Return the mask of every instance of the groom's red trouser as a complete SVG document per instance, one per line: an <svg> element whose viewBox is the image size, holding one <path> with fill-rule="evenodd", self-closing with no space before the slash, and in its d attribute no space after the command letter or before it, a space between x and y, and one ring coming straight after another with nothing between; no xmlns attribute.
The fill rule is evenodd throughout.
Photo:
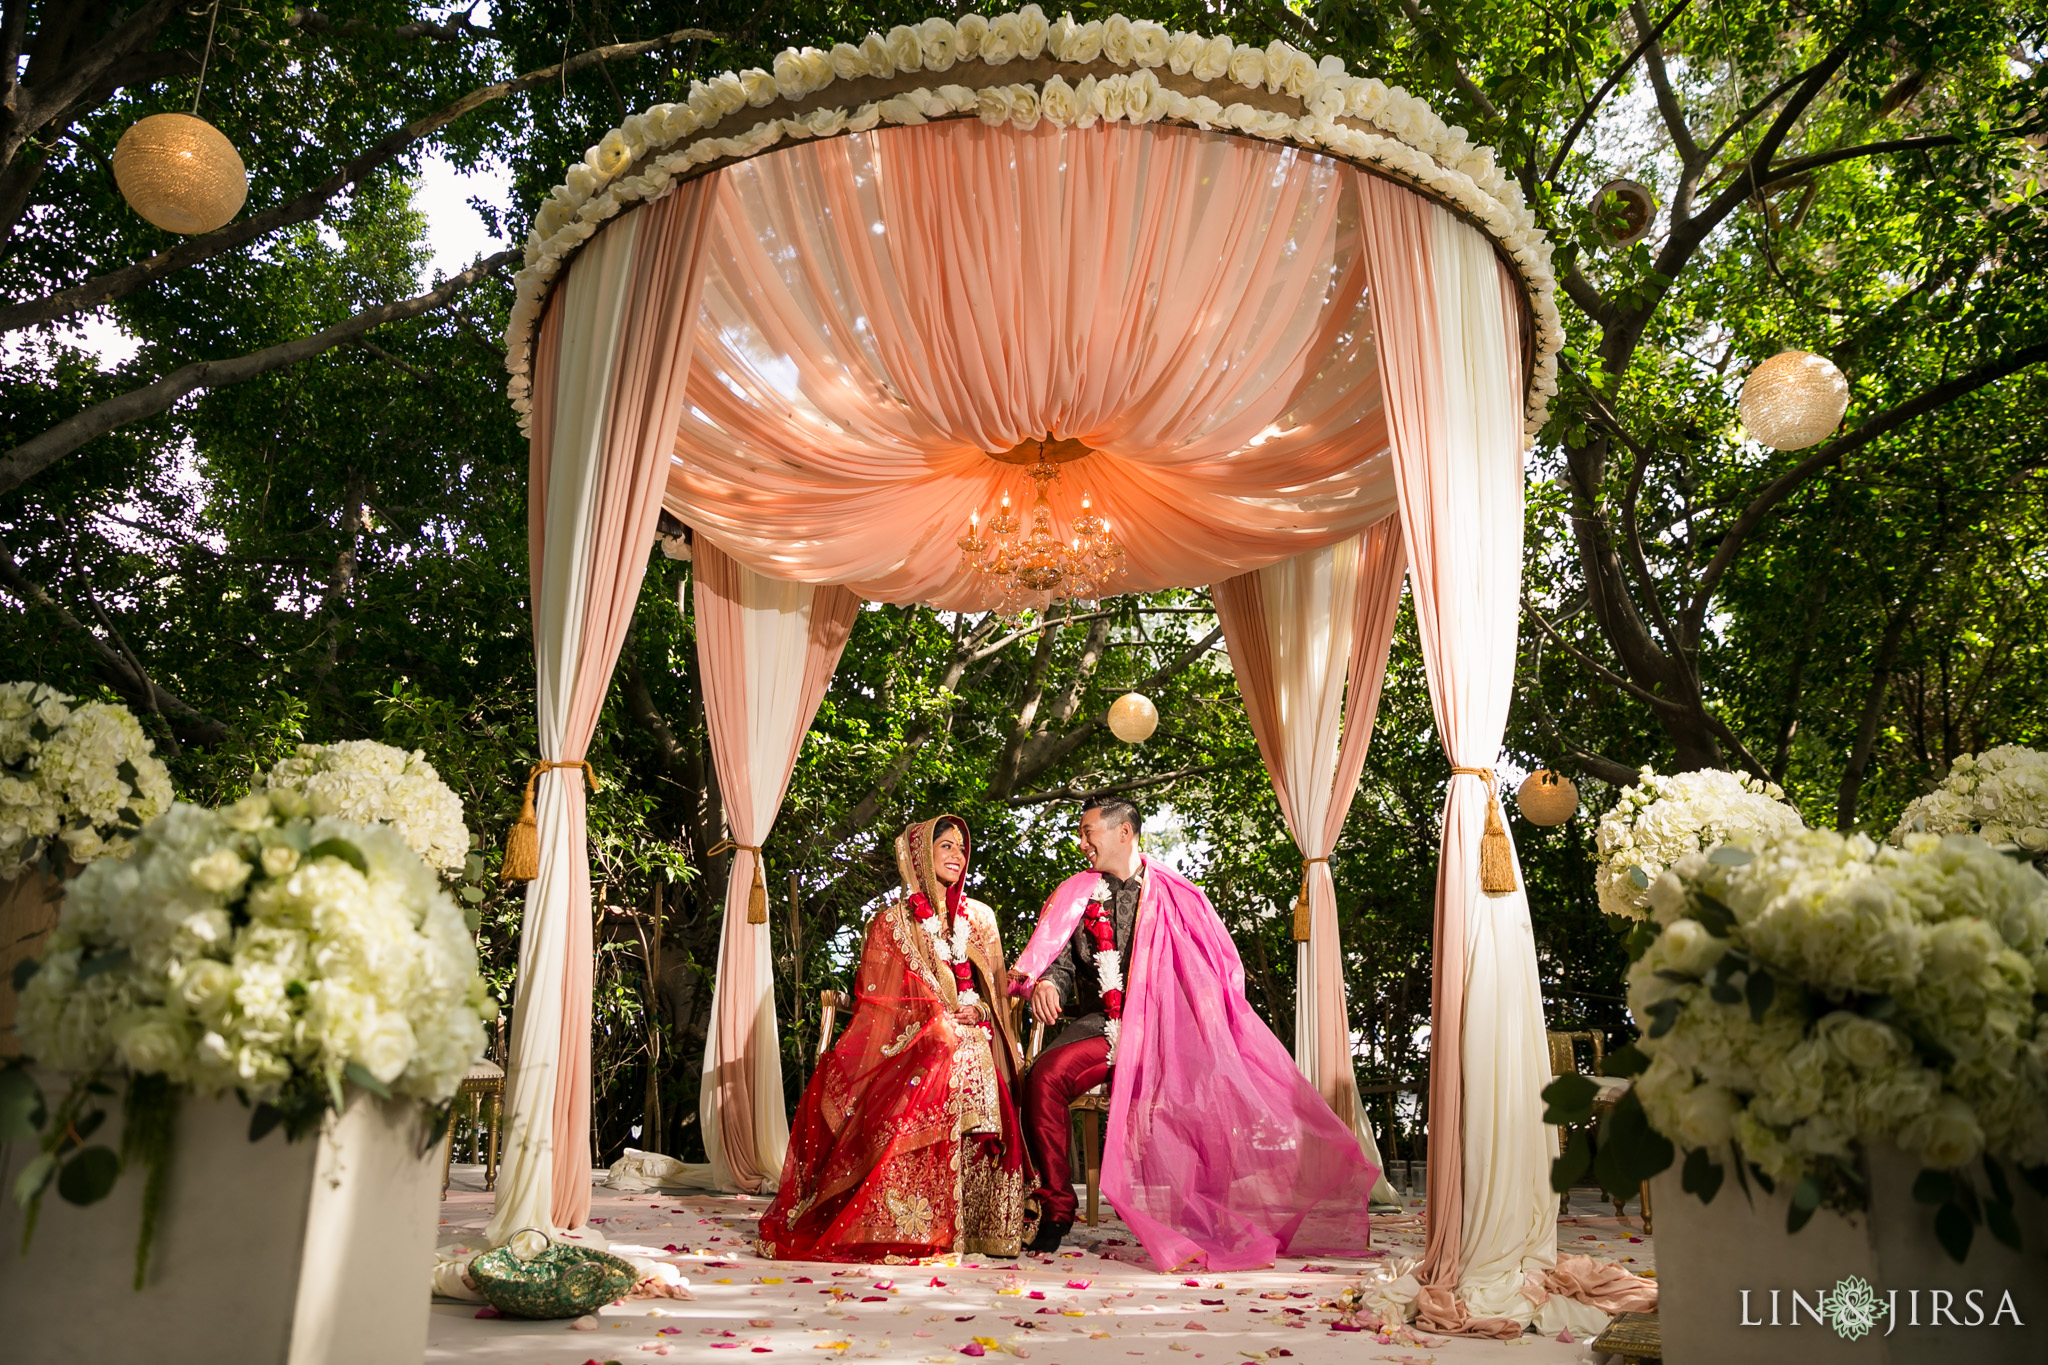
<svg viewBox="0 0 2048 1365"><path fill-rule="evenodd" d="M1041 1180L1042 1219L1053 1223L1072 1224L1077 1204L1072 1180L1070 1103L1088 1090L1103 1083L1109 1074L1107 1037L1095 1036L1044 1051L1033 1065L1025 1081L1024 1133Z"/></svg>

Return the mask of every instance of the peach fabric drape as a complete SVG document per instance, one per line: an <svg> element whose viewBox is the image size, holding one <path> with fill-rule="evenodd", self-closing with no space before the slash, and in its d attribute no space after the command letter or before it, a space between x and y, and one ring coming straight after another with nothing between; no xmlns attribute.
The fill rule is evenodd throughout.
<svg viewBox="0 0 2048 1365"><path fill-rule="evenodd" d="M774 999L769 925L747 923L748 903L763 845L792 776L802 740L820 704L859 610L859 600L843 588L762 577L699 536L695 546L693 604L708 731L730 838L737 846L730 867L700 1092L700 1119L714 1183L718 1188L752 1193L775 1187L789 1143Z"/></svg>
<svg viewBox="0 0 2048 1365"><path fill-rule="evenodd" d="M1328 860L1345 823L1369 743L1406 566L1398 520L1389 517L1353 539L1214 585L1211 595L1228 640L1234 675L1289 830L1306 862L1311 937L1298 945L1295 1057L1299 1068L1356 1135L1368 1161L1384 1166L1358 1094L1350 1037L1334 886ZM1383 1175L1373 1191L1376 1202L1398 1203Z"/></svg>
<svg viewBox="0 0 2048 1365"><path fill-rule="evenodd" d="M1501 749L1516 660L1523 515L1518 314L1487 240L1443 210L1384 181L1360 176L1375 324L1380 339L1396 477L1421 641L1439 734L1452 767L1492 769ZM1416 1299L1419 1323L1435 1331L1517 1337L1537 1308L1522 1292L1528 1272L1555 1264L1555 1202L1546 1175L1556 1136L1541 1123L1540 1089L1548 1080L1541 999L1525 888L1495 896L1480 890L1479 855L1490 791L1480 777L1453 775L1445 803L1436 907L1431 1043L1429 1233Z"/></svg>
<svg viewBox="0 0 2048 1365"><path fill-rule="evenodd" d="M540 755L551 760L584 758L631 617L659 512L670 437L683 405L700 272L695 266L709 196L689 188L610 229L576 260L550 308L538 350L531 448L530 539ZM489 1237L498 1244L523 1227L570 1229L582 1226L589 1209L591 913L583 772L558 768L542 775L536 797L540 873L526 890L506 1108L507 1145Z"/></svg>
<svg viewBox="0 0 2048 1365"><path fill-rule="evenodd" d="M668 490L669 509L762 574L845 584L866 598L960 608L979 605L953 544L974 508L988 514L1005 488L1025 507L1032 487L1023 470L986 457L1043 434L1080 440L1098 452L1067 466L1050 499L1064 522L1087 490L1131 553L1125 591L1213 581L1352 536L1395 510L1375 352L1365 301L1357 199L1341 164L1288 146L1176 127L1005 130L958 120L794 145L721 171L691 391Z"/></svg>

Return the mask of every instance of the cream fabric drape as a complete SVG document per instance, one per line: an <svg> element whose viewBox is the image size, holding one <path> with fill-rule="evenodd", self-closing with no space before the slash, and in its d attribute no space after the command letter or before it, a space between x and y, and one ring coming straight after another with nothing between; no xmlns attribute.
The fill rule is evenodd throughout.
<svg viewBox="0 0 2048 1365"><path fill-rule="evenodd" d="M694 612L709 734L730 836L737 845L730 868L700 1092L700 1121L716 1187L749 1193L775 1189L786 1156L788 1129L775 1006L769 925L747 923L748 905L762 846L789 784L801 742L817 710L857 614L860 602L846 589L761 577L700 537L694 553Z"/></svg>
<svg viewBox="0 0 2048 1365"><path fill-rule="evenodd" d="M1369 251L1402 521L1435 717L1451 766L1491 769L1500 754L1516 661L1523 516L1519 333L1510 285L1485 238L1441 209L1368 176L1359 185L1377 227ZM1521 1292L1525 1273L1555 1264L1555 1200L1546 1177L1556 1134L1542 1123L1540 1091L1549 1078L1540 990L1526 893L1518 865L1516 892L1483 894L1478 864L1490 790L1478 776L1455 775L1447 790L1438 889L1432 1036L1428 1253L1418 1273L1422 1323L1444 1330L1510 1335L1533 1318L1533 1306Z"/></svg>
<svg viewBox="0 0 2048 1365"><path fill-rule="evenodd" d="M1341 835L1369 743L1406 564L1397 520L1389 517L1359 536L1217 584L1211 593L1230 645L1233 668L1289 831L1306 861L1311 937L1298 945L1295 1063L1356 1134L1367 1159L1383 1165L1355 1079L1334 887L1327 859ZM1398 1202L1383 1175L1374 1188L1374 1202Z"/></svg>
<svg viewBox="0 0 2048 1365"><path fill-rule="evenodd" d="M536 362L529 528L537 682L538 744L545 760L581 760L587 751L644 574L688 369L687 321L694 318L700 274L696 267L707 196L689 188L613 227L576 260L543 322ZM539 873L526 890L506 1097L506 1147L488 1236L496 1245L524 1227L556 1232L581 1226L588 1214L592 936L583 772L570 767L543 772L536 789Z"/></svg>

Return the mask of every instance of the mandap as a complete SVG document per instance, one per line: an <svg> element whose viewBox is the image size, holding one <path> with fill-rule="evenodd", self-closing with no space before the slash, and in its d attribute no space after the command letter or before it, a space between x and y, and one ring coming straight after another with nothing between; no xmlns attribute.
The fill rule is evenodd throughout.
<svg viewBox="0 0 2048 1365"><path fill-rule="evenodd" d="M985 591L955 545L970 517L1031 496L1033 458L1062 460L1046 497L1061 526L1089 495L1126 553L1122 591L1207 584L1310 892L1299 976L1296 1060L1374 1157L1350 1058L1333 886L1327 865L1363 764L1403 580L1413 592L1437 726L1450 764L1435 912L1428 1253L1409 1285L1426 1324L1504 1333L1530 1319L1525 1277L1555 1268L1554 1132L1540 1122L1548 1064L1528 904L1499 828L1494 781L1516 662L1525 436L1541 424L1559 340L1546 241L1491 155L1407 94L1276 43L1261 49L1120 18L1080 25L1027 8L1009 15L930 21L694 85L689 101L631 116L576 163L535 219L508 336L511 398L531 436L531 565L541 758L562 763L585 756L664 508L694 531L694 606L710 736L735 844L702 1085L701 1117L714 1183L741 1192L773 1186L788 1142L766 922L749 916L767 836L805 734L863 600L972 609ZM536 791L540 849L521 936L505 1162L491 1234L583 1224L589 1203L591 917L582 774L546 770Z"/></svg>

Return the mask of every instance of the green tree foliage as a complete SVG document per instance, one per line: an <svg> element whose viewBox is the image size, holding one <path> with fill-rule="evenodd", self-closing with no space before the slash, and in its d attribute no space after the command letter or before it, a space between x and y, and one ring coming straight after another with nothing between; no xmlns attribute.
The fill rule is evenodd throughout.
<svg viewBox="0 0 2048 1365"><path fill-rule="evenodd" d="M1596 811L1637 765L1739 764L1779 777L1815 820L1880 828L1960 751L2039 739L2048 629L2043 600L2042 16L2014 0L1868 4L1675 0L1671 7L1361 0L1209 7L1138 2L1122 11L1260 43L1279 37L1413 89L1499 149L1555 240L1570 349L1556 416L1532 452L1523 668L1507 757L1573 771ZM530 211L582 149L631 110L686 96L692 78L926 15L927 7L540 2L455 12L387 0L316 9L221 6L210 52L208 8L158 0L15 1L0 8L0 333L0 673L126 698L154 729L189 799L227 799L296 741L370 737L424 749L466 801L481 853L492 864L535 749L522 441L502 396L506 272ZM791 1098L817 1049L818 991L841 984L863 920L895 884L892 837L909 820L952 809L975 828L975 890L1004 916L1014 952L1045 890L1068 869L1077 793L1123 789L1152 811L1158 849L1204 881L1242 947L1253 1002L1290 1037L1298 856L1283 829L1203 594L1177 591L1016 622L873 605L862 613L767 847ZM727 873L723 809L706 743L684 564L656 553L592 750L598 1153L637 1144L694 1154L697 1080ZM1334 859L1360 1077L1385 1143L1413 1155L1427 1042L1436 827L1445 773L1411 617L1403 615L1360 796ZM1593 903L1589 819L1544 832L1516 820L1552 1026L1624 1032L1620 950ZM204 60L199 111L237 144L251 172L249 205L220 233L173 239L128 211L109 173L114 142L141 115L191 108ZM1850 375L1853 403L1838 437L1783 455L1744 441L1733 407L1742 374L1785 346L1826 353ZM506 247L448 281L430 278L413 186L428 151L504 183L477 205ZM1646 242L1611 248L1594 191L1619 175L1651 185L1666 209ZM509 999L522 899L493 889L478 906L488 970ZM1131 687L1155 697L1165 719L1145 746L1118 745L1102 726L1108 702ZM83 343L87 324L134 339L133 358L104 363Z"/></svg>

